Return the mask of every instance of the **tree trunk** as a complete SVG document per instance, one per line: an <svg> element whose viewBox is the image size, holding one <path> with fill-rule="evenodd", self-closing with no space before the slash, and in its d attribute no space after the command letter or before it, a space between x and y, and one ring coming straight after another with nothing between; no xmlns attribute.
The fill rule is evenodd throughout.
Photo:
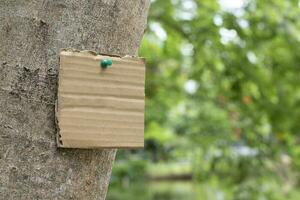
<svg viewBox="0 0 300 200"><path fill-rule="evenodd" d="M55 139L56 134L54 105L56 99L58 66L59 53L60 49L69 47L81 50L85 49L103 53L125 55L136 55L143 34L145 29L149 0L136 1L132 0L88 0L84 1L76 0L0 0L0 130L0 199L11 199L15 200L22 199L78 199L82 200L97 199L105 199L113 161L117 150L99 150L57 149Z"/></svg>

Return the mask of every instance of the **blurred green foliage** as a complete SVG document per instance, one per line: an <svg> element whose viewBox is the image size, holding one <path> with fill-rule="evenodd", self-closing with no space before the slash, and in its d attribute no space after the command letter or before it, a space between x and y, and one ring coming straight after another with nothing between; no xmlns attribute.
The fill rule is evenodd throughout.
<svg viewBox="0 0 300 200"><path fill-rule="evenodd" d="M157 0L152 2L149 16L148 29L140 49L140 55L146 58L147 62L146 84L145 151L119 152L113 175L115 179L127 177L131 180L140 181L145 177L153 174L153 166L165 165L167 170L170 162L186 162L190 164L190 172L197 184L216 180L223 187L218 191L226 191L223 186L227 185L228 192L224 192L224 198L211 197L208 199L300 199L299 193L300 145L300 16L300 4L298 0L240 0L236 1L224 0ZM195 199L204 199L208 196L203 196Z"/></svg>

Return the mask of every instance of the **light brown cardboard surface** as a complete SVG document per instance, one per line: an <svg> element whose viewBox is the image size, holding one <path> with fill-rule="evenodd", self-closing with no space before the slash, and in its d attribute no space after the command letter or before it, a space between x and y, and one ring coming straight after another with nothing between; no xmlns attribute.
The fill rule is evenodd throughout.
<svg viewBox="0 0 300 200"><path fill-rule="evenodd" d="M123 58L105 55L96 55L90 52L78 52L67 50L62 50L60 56L60 65L57 110L56 116L57 118L58 132L57 139L58 143L58 147L69 148L135 148L144 146L144 91L145 69L144 59L139 58L123 57ZM110 58L113 62L111 67L103 70L100 65L101 60Z"/></svg>

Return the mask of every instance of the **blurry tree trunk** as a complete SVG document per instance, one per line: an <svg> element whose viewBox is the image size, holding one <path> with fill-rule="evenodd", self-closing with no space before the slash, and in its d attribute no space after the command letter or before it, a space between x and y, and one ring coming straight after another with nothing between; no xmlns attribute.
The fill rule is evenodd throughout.
<svg viewBox="0 0 300 200"><path fill-rule="evenodd" d="M82 50L86 49L98 52L123 55L136 55L143 34L146 26L146 22L149 0L134 1L112 0L25 0L0 0L0 138L0 199L10 200L28 199L78 199L82 200L97 199L105 199L113 161L115 157L116 150L92 150L56 149L55 136L55 121L54 106L56 98L59 51L63 48L69 47Z"/></svg>

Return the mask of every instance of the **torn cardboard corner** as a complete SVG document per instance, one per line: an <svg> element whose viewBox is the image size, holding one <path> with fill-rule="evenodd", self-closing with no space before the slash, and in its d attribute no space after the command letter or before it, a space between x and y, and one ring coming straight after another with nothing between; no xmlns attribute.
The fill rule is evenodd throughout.
<svg viewBox="0 0 300 200"><path fill-rule="evenodd" d="M57 138L58 147L67 148L138 148L144 146L144 101L145 63L143 58L130 57L128 56L122 57L106 55L102 55L89 51L80 51L65 49L60 52L60 65L58 91L58 96L56 108L56 116L58 129ZM112 62L111 66L105 67L100 63L108 60Z"/></svg>

